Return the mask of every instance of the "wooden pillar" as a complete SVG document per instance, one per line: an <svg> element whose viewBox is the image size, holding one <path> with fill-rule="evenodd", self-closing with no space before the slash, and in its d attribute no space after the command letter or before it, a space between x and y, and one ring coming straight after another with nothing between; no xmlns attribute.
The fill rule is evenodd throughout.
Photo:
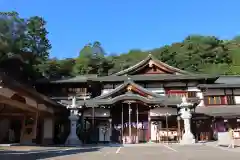
<svg viewBox="0 0 240 160"><path fill-rule="evenodd" d="M22 120L21 131L20 139L20 143L22 143L24 139L25 126L26 116L25 114Z"/></svg>
<svg viewBox="0 0 240 160"><path fill-rule="evenodd" d="M37 137L38 128L39 116L39 111L37 111L35 118L34 129L33 133L34 137L35 140ZM38 108L38 103L37 105L37 110Z"/></svg>
<svg viewBox="0 0 240 160"><path fill-rule="evenodd" d="M166 123L167 137L167 144L169 140L169 136L168 131L169 133L168 124L168 114L165 114Z"/></svg>
<svg viewBox="0 0 240 160"><path fill-rule="evenodd" d="M122 143L124 143L123 138L123 130L124 132L123 128L124 130L123 126L124 128L123 122L124 124L123 118L124 114L123 116L123 105L122 103L122 108L121 121L121 139Z"/></svg>
<svg viewBox="0 0 240 160"><path fill-rule="evenodd" d="M177 116L177 120L178 132L178 142L180 142L181 134L181 129L180 126L181 128L180 124L180 120L181 120L180 116Z"/></svg>
<svg viewBox="0 0 240 160"><path fill-rule="evenodd" d="M151 142L151 123L150 110L148 112L148 142Z"/></svg>
<svg viewBox="0 0 240 160"><path fill-rule="evenodd" d="M138 104L135 105L137 105L136 108L136 113L137 123L136 127L137 125L137 136L136 139L137 137L136 143L139 143L139 131L138 127L139 119Z"/></svg>
<svg viewBox="0 0 240 160"><path fill-rule="evenodd" d="M95 107L93 105L92 110L92 130L94 128L95 120Z"/></svg>
<svg viewBox="0 0 240 160"><path fill-rule="evenodd" d="M128 143L132 143L132 139L131 126L131 104L129 101L128 105L129 117L129 134L130 142Z"/></svg>
<svg viewBox="0 0 240 160"><path fill-rule="evenodd" d="M24 115L24 117L22 123L22 127L21 134L20 143L25 144L31 144L36 143L36 139L37 131L36 133L37 127L37 123L38 113L35 113L35 115Z"/></svg>

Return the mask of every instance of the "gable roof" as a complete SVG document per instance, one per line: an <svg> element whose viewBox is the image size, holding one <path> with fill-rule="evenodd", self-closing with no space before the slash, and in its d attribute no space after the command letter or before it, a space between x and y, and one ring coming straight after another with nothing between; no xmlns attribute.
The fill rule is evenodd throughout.
<svg viewBox="0 0 240 160"><path fill-rule="evenodd" d="M129 85L134 87L143 92L154 97L162 97L161 95L154 93L150 91L135 83L130 79L130 78L121 85L117 87L113 90L107 93L94 98L92 99L103 99L108 97L116 93L125 88L129 86Z"/></svg>
<svg viewBox="0 0 240 160"><path fill-rule="evenodd" d="M89 107L96 107L102 105L110 105L122 100L134 100L141 101L148 104L153 104L170 105L168 106L172 105L176 106L176 105L181 103L181 99L173 98L168 98L170 97L160 95L150 91L133 82L131 79L126 80L124 83L113 90L107 93L88 100L83 100L77 101L77 105ZM124 89L129 88L127 87L131 86L142 92L147 94L148 96L146 97L139 94L136 94L130 91L113 97L110 96L114 95ZM61 100L61 104L62 103L66 105L70 105L72 103L68 100Z"/></svg>
<svg viewBox="0 0 240 160"><path fill-rule="evenodd" d="M176 68L165 63L155 58L150 54L145 58L145 59L134 65L128 68L118 72L112 75L114 75L119 76L124 75L137 70L147 65L150 61L151 60L155 62L155 63L160 65L172 71L182 74L190 74L189 72Z"/></svg>

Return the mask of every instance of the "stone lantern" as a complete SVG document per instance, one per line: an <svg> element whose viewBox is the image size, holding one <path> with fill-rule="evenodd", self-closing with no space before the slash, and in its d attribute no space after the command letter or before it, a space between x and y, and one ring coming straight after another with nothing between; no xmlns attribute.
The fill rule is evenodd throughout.
<svg viewBox="0 0 240 160"><path fill-rule="evenodd" d="M178 106L180 109L180 117L183 119L184 123L184 131L181 141L180 139L180 144L191 144L195 143L195 139L194 136L191 131L190 121L192 116L191 109L193 106L193 104L188 102L187 101L186 97L183 97L182 99L182 103Z"/></svg>

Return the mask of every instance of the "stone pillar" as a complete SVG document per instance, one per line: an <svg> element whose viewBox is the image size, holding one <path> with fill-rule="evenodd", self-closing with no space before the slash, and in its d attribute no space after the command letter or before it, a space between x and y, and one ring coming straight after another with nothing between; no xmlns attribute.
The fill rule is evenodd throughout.
<svg viewBox="0 0 240 160"><path fill-rule="evenodd" d="M195 140L193 135L191 131L190 122L191 116L192 118L191 112L189 108L181 108L181 117L184 121L184 133L182 137L182 141L181 139L180 144L191 144L195 143Z"/></svg>
<svg viewBox="0 0 240 160"><path fill-rule="evenodd" d="M83 144L82 143L79 139L76 132L77 126L77 122L79 118L78 115L77 115L73 113L72 115L72 112L75 112L73 111L71 111L71 114L69 117L70 123L70 134L69 134L67 139L65 143L65 145L75 146L79 145Z"/></svg>
<svg viewBox="0 0 240 160"><path fill-rule="evenodd" d="M43 131L43 135L42 144L47 145L53 144L54 130L54 122L52 118L45 118L44 120Z"/></svg>

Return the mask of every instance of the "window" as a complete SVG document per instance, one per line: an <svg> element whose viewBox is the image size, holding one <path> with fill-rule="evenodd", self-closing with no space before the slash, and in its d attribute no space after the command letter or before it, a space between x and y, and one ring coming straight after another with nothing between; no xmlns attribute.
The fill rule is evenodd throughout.
<svg viewBox="0 0 240 160"><path fill-rule="evenodd" d="M86 93L87 89L85 88L64 88L61 90L65 93Z"/></svg>
<svg viewBox="0 0 240 160"><path fill-rule="evenodd" d="M196 91L188 91L187 93L189 98L196 97L196 93L197 95Z"/></svg>
<svg viewBox="0 0 240 160"><path fill-rule="evenodd" d="M171 90L167 91L168 96L171 97L181 98L182 97L187 97L187 92L186 91L178 90Z"/></svg>
<svg viewBox="0 0 240 160"><path fill-rule="evenodd" d="M227 104L227 101L225 96L208 96L204 98L206 106L207 105L223 105Z"/></svg>

